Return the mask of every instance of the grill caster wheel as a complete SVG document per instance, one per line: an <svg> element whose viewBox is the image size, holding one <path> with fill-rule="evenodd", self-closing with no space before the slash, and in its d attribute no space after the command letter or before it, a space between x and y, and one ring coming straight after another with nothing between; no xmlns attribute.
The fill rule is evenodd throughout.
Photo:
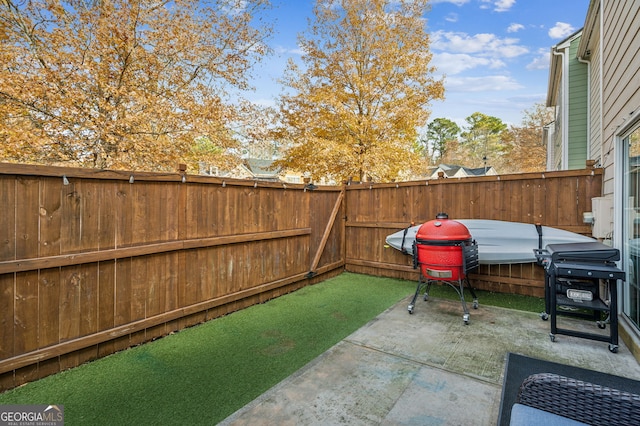
<svg viewBox="0 0 640 426"><path fill-rule="evenodd" d="M408 308L408 310L409 314L413 314L414 307L413 305L409 305Z"/></svg>
<svg viewBox="0 0 640 426"><path fill-rule="evenodd" d="M474 299L473 304L473 309L478 309L479 303L478 305L478 300L476 299Z"/></svg>
<svg viewBox="0 0 640 426"><path fill-rule="evenodd" d="M550 339L551 342L555 342L555 335L550 333L549 335Z"/></svg>
<svg viewBox="0 0 640 426"><path fill-rule="evenodd" d="M424 302L425 301L428 301L429 299L429 295L425 293L423 297Z"/></svg>
<svg viewBox="0 0 640 426"><path fill-rule="evenodd" d="M544 312L540 314L540 318L544 321L547 321L549 317L549 315L545 312Z"/></svg>
<svg viewBox="0 0 640 426"><path fill-rule="evenodd" d="M603 329L607 328L606 327L606 323L605 323L601 321L597 321L596 323L598 327L598 328Z"/></svg>
<svg viewBox="0 0 640 426"><path fill-rule="evenodd" d="M463 320L465 325L468 325L470 321L470 317L469 314L464 314L463 316Z"/></svg>
<svg viewBox="0 0 640 426"><path fill-rule="evenodd" d="M615 353L619 352L618 351L618 345L609 344L609 348L610 352Z"/></svg>

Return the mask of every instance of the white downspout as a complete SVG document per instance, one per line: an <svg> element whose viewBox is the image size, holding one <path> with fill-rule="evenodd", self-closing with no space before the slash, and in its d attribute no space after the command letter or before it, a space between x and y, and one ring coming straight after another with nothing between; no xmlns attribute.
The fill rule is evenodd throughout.
<svg viewBox="0 0 640 426"><path fill-rule="evenodd" d="M561 170L566 170L568 167L568 129L569 125L568 120L569 115L568 112L568 99L569 95L568 90L568 65L566 59L565 51L557 51L553 48L552 52L554 56L562 56L562 74L561 79L562 95L561 99L562 103L562 147Z"/></svg>
<svg viewBox="0 0 640 426"><path fill-rule="evenodd" d="M592 159L591 156L591 109L592 111L591 104L591 61L583 59L578 57L577 60L581 63L587 64L587 144L586 159L588 160Z"/></svg>

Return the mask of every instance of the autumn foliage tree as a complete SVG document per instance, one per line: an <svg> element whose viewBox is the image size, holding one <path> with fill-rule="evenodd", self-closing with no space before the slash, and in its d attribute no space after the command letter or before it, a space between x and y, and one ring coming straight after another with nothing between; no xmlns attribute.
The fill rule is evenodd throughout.
<svg viewBox="0 0 640 426"><path fill-rule="evenodd" d="M505 167L505 172L534 172L546 170L546 141L543 140L543 131L544 127L554 120L553 110L545 106L544 103L538 103L523 112L523 118L520 126L512 126L509 131L509 137L508 142L512 147L510 153L510 167Z"/></svg>
<svg viewBox="0 0 640 426"><path fill-rule="evenodd" d="M107 1L51 0L0 0L0 158L4 161L75 165L102 168L134 168L150 170L174 170L178 162L196 163L197 156L225 164L227 149L236 144L229 123L236 123L241 119L238 108L232 106L227 96L229 89L247 89L251 66L268 51L264 41L271 33L270 27L258 21L261 11L269 7L268 0L227 1L223 0L111 0Z"/></svg>
<svg viewBox="0 0 640 426"><path fill-rule="evenodd" d="M427 127L427 131L420 141L420 148L429 147L430 162L438 161L442 163L459 165L464 167L477 168L483 165L494 167L500 174L509 173L537 172L546 170L546 142L543 138L544 127L554 120L553 111L542 103L538 103L523 112L523 119L519 126L512 125L508 127L500 118L476 112L465 118L466 125L462 133L455 122L445 118L435 118ZM433 156L439 152L440 156Z"/></svg>
<svg viewBox="0 0 640 426"><path fill-rule="evenodd" d="M414 149L418 128L426 123L429 115L428 106L431 100L443 98L443 84L432 77L435 68L430 66L429 36L425 31L427 0L318 0L314 8L314 20L305 34L299 36L299 45L304 53L300 64L290 61L282 83L288 91L280 99L283 127L280 131L280 138L289 144L279 165L308 173L314 178L327 177L340 181L352 178L363 180L370 177L378 181L396 179L413 164L418 164Z"/></svg>
<svg viewBox="0 0 640 426"><path fill-rule="evenodd" d="M445 158L450 147L454 145L461 131L460 127L454 122L446 118L437 118L428 124L426 133L421 140L421 144L426 157L428 156L431 164L435 164Z"/></svg>
<svg viewBox="0 0 640 426"><path fill-rule="evenodd" d="M502 133L507 130L507 126L500 118L488 115L478 112L474 112L464 120L467 122L466 130L461 134L462 140L462 144L468 157L468 163L473 167L489 166L491 165L495 166L508 151L508 145L503 144Z"/></svg>

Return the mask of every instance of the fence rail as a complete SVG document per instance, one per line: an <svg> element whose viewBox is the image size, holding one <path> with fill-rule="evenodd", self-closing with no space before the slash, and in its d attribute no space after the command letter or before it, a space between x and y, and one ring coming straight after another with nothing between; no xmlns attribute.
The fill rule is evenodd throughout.
<svg viewBox="0 0 640 426"><path fill-rule="evenodd" d="M396 250L384 248L385 236L410 224L429 220L439 211L447 211L452 218L483 218L537 223L589 234L590 229L582 223L582 212L590 210L590 199L601 194L602 170L591 170L391 184L358 184L309 190L305 186L166 173L146 173L0 164L0 330L0 391L28 382L280 295L346 270L409 279L418 278L409 258ZM498 265L480 270L473 283L481 288L536 295L542 290L543 274L533 265Z"/></svg>

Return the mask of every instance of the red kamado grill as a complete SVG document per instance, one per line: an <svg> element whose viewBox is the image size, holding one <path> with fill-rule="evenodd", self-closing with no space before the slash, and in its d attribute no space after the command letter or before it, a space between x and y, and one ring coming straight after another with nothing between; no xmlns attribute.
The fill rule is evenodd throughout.
<svg viewBox="0 0 640 426"><path fill-rule="evenodd" d="M466 226L459 222L449 219L447 213L438 213L435 220L424 223L418 230L413 248L414 268L420 268L420 276L417 288L413 298L407 309L411 315L414 310L416 299L424 287L424 301L428 300L429 291L432 283L439 281L447 284L456 290L460 298L464 312L463 319L465 324L469 324L469 313L464 298L464 287L465 281L473 298L473 308L477 310L478 304L477 297L469 282L467 274L478 266L478 252L477 245Z"/></svg>

